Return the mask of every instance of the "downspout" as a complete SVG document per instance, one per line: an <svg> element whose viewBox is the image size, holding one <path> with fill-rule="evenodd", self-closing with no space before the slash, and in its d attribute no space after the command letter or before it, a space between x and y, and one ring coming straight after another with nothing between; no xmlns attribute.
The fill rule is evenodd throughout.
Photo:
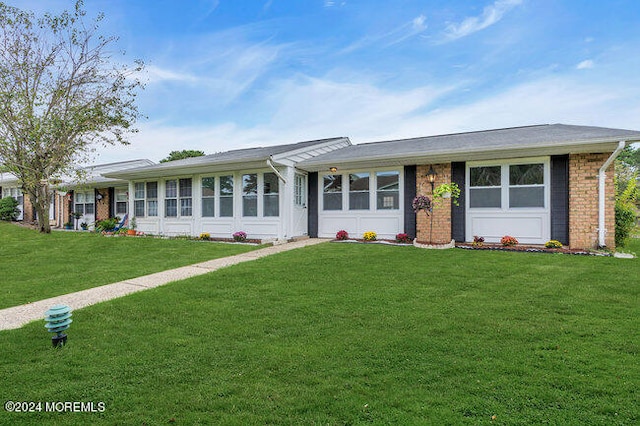
<svg viewBox="0 0 640 426"><path fill-rule="evenodd" d="M275 167L272 162L272 158L270 156L267 160L267 164L273 171L284 184L286 184L286 180L282 175Z"/></svg>
<svg viewBox="0 0 640 426"><path fill-rule="evenodd" d="M599 207L598 212L599 216L598 227L598 243L599 247L606 247L606 242L605 237L607 232L605 222L605 206L606 170L617 157L619 154L626 146L626 141L619 141L618 147L605 162L599 170L598 176L599 182Z"/></svg>

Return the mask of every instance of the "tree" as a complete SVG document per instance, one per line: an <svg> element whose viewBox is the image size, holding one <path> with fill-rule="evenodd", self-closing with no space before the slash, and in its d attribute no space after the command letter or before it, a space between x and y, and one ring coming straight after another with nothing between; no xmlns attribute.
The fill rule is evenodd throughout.
<svg viewBox="0 0 640 426"><path fill-rule="evenodd" d="M18 206L18 202L15 198L11 197L5 197L0 200L0 220L5 221L15 221L18 217L19 213Z"/></svg>
<svg viewBox="0 0 640 426"><path fill-rule="evenodd" d="M180 151L171 151L168 157L165 158L159 161L162 163L178 160L194 157L204 156L206 154L200 150L182 150Z"/></svg>
<svg viewBox="0 0 640 426"><path fill-rule="evenodd" d="M96 147L117 144L128 144L127 135L136 131L133 126L139 114L134 102L137 90L142 88L141 81L134 76L144 68L139 60L132 66L115 64L108 49L118 39L97 34L103 14L86 26L82 0L77 0L73 11L65 11L57 15L47 13L37 18L31 13L0 3L0 165L4 166L18 178L36 211L41 232L50 232L48 209L50 204L49 181L77 169L73 165L87 160Z"/></svg>

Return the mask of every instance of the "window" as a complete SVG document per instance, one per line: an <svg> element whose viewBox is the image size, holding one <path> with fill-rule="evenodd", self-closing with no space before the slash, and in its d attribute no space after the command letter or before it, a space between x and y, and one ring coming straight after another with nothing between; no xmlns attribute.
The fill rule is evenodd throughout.
<svg viewBox="0 0 640 426"><path fill-rule="evenodd" d="M265 173L263 176L263 216L268 217L266 216L272 217L279 216L279 179L275 173Z"/></svg>
<svg viewBox="0 0 640 426"><path fill-rule="evenodd" d="M505 164L493 166L469 167L469 207L474 208L496 208L500 209L531 208L545 208L545 163Z"/></svg>
<svg viewBox="0 0 640 426"><path fill-rule="evenodd" d="M369 173L354 173L349 175L349 210L368 210L370 206L369 197Z"/></svg>
<svg viewBox="0 0 640 426"><path fill-rule="evenodd" d="M145 182L138 182L134 184L134 215L138 217L145 217Z"/></svg>
<svg viewBox="0 0 640 426"><path fill-rule="evenodd" d="M524 164L520 165L509 165L509 208L541 207L545 207L544 196L544 164Z"/></svg>
<svg viewBox="0 0 640 426"><path fill-rule="evenodd" d="M165 182L165 217L177 217L177 193L178 191L177 180L169 180Z"/></svg>
<svg viewBox="0 0 640 426"><path fill-rule="evenodd" d="M299 174L295 174L294 181L294 200L295 206L300 207L306 207L306 176Z"/></svg>
<svg viewBox="0 0 640 426"><path fill-rule="evenodd" d="M221 217L233 217L233 205L234 183L233 176L221 176L219 179L220 190L219 203L219 213Z"/></svg>
<svg viewBox="0 0 640 426"><path fill-rule="evenodd" d="M501 208L501 166L490 166L488 167L470 167L470 174L469 206L472 208Z"/></svg>
<svg viewBox="0 0 640 426"><path fill-rule="evenodd" d="M258 174L247 174L242 176L243 204L243 216L250 217L257 216L257 190L258 186L257 181Z"/></svg>
<svg viewBox="0 0 640 426"><path fill-rule="evenodd" d="M148 216L153 217L158 216L158 186L157 182L147 182L146 185L147 198L146 196L147 204L147 210Z"/></svg>
<svg viewBox="0 0 640 426"><path fill-rule="evenodd" d="M342 210L342 175L325 175L323 178L323 210Z"/></svg>
<svg viewBox="0 0 640 426"><path fill-rule="evenodd" d="M74 208L74 212L83 215L93 215L95 212L95 200L93 191L88 192L76 192L74 202L75 204Z"/></svg>
<svg viewBox="0 0 640 426"><path fill-rule="evenodd" d="M121 216L125 215L128 211L128 196L127 189L123 188L124 189L115 189L115 213L117 216Z"/></svg>
<svg viewBox="0 0 640 426"><path fill-rule="evenodd" d="M391 171L387 172L376 172L377 190L376 196L377 200L377 209L399 209L399 171Z"/></svg>
<svg viewBox="0 0 640 426"><path fill-rule="evenodd" d="M202 217L215 217L215 177L202 177Z"/></svg>
<svg viewBox="0 0 640 426"><path fill-rule="evenodd" d="M192 179L190 178L179 179L180 212L181 217L192 216Z"/></svg>

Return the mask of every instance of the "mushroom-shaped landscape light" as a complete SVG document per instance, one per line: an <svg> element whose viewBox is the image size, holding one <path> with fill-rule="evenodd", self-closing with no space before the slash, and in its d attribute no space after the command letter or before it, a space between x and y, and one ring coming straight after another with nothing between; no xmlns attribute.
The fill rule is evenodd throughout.
<svg viewBox="0 0 640 426"><path fill-rule="evenodd" d="M67 335L62 332L67 330L72 321L71 317L72 313L70 306L59 304L59 305L55 305L45 312L45 319L46 323L45 326L49 332L56 333L56 335L52 337L52 343L54 347L62 346L66 345Z"/></svg>

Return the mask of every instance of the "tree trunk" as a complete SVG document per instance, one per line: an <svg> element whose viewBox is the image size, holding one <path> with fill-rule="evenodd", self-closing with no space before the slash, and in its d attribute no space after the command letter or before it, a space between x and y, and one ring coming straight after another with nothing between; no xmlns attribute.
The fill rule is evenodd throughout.
<svg viewBox="0 0 640 426"><path fill-rule="evenodd" d="M29 194L31 202L35 209L37 216L38 228L41 233L50 233L51 229L49 219L49 214L50 196L47 185L39 184L35 189L34 193Z"/></svg>

